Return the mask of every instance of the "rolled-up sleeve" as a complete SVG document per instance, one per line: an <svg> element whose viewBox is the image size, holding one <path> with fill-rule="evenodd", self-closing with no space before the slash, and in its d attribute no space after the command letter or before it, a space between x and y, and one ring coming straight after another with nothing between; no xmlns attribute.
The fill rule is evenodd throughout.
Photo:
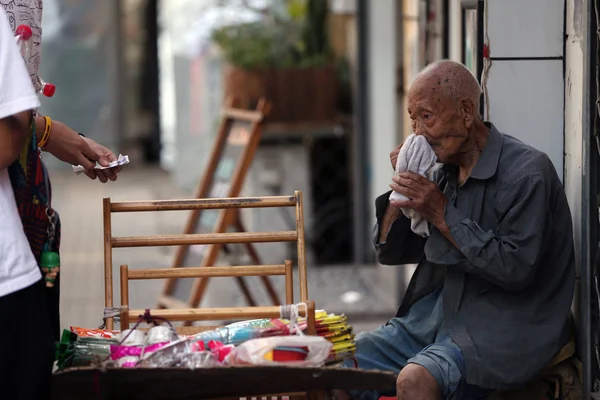
<svg viewBox="0 0 600 400"><path fill-rule="evenodd" d="M379 235L384 216L389 204L389 197L391 190L377 198L375 202L377 223L374 228L373 236L373 240L379 263L386 265L398 265L415 263L419 262L423 255L424 246L426 239L412 232L410 225L410 219L406 218L403 214L393 221L388 231L384 242L379 243Z"/></svg>
<svg viewBox="0 0 600 400"><path fill-rule="evenodd" d="M549 195L543 175L530 175L506 186L497 200L496 209L499 215L499 227L497 233L491 230L485 231L478 224L464 216L456 207L448 205L445 214L445 220L451 235L462 254L456 265L467 272L476 274L507 290L523 290L534 278L544 239L539 232L543 232L543 227L549 217Z"/></svg>

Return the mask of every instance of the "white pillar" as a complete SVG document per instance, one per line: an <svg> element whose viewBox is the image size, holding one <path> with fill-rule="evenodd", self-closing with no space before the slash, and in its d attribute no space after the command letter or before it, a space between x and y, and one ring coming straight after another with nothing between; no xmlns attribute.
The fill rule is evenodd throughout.
<svg viewBox="0 0 600 400"><path fill-rule="evenodd" d="M450 0L448 9L449 17L449 27L448 31L449 37L449 59L458 62L462 62L462 40L461 21L462 17L461 4L461 0Z"/></svg>
<svg viewBox="0 0 600 400"><path fill-rule="evenodd" d="M369 203L371 219L374 223L374 198L387 190L393 173L388 156L392 149L398 144L397 133L398 128L397 119L397 96L396 92L397 82L397 60L396 56L397 40L396 0L369 1L368 39L369 59L369 115L370 173L367 178L369 183L370 195Z"/></svg>
<svg viewBox="0 0 600 400"><path fill-rule="evenodd" d="M589 110L589 81L594 78L594 71L589 71L587 53L587 2L580 0L567 0L566 21L565 66L565 110L564 139L565 153L564 162L565 166L564 177L565 188L572 215L578 280L575 294L574 311L578 334L578 352L583 364L584 386L587 390L590 386L591 367L589 355L591 351L591 332L586 329L590 320L590 264L589 255L594 256L594 250L590 243L588 225L598 223L588 215L587 208L591 202L590 197L596 194L589 194L589 165L590 159L589 148L584 140L588 133L590 119L594 117L596 110Z"/></svg>

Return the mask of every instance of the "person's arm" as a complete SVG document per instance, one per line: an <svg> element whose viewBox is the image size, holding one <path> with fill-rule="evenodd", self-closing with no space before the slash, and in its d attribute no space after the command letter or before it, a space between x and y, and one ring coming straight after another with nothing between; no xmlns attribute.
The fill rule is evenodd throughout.
<svg viewBox="0 0 600 400"><path fill-rule="evenodd" d="M100 155L91 149L90 147L81 136L61 122L51 119L50 124L48 128L50 132L46 143L40 148L44 151L50 153L60 160L73 165L81 165L87 170L94 168L96 161L99 161ZM46 117L39 115L35 118L38 143L39 146L46 127Z"/></svg>
<svg viewBox="0 0 600 400"><path fill-rule="evenodd" d="M391 190L376 199L376 212L377 222L374 233L374 243L379 263L386 265L398 265L415 263L419 262L423 255L424 246L426 239L412 232L410 219L404 216L400 209L388 203Z"/></svg>
<svg viewBox="0 0 600 400"><path fill-rule="evenodd" d="M32 115L31 111L26 111L1 119L0 120L0 170L4 170L17 160L25 145L29 134L28 123Z"/></svg>
<svg viewBox="0 0 600 400"><path fill-rule="evenodd" d="M534 278L544 243L544 238L541 233L547 221L551 218L549 204L550 193L544 176L540 173L526 176L515 182L505 186L496 203L500 220L498 231L484 230L475 222L467 218L455 207L447 204L445 214L445 223L438 227L441 233L454 243L446 241L445 245L453 250L448 254L454 254L457 267L468 273L476 274L508 291L516 291L525 289Z"/></svg>
<svg viewBox="0 0 600 400"><path fill-rule="evenodd" d="M97 160L102 166L106 166L117 159L113 152L89 138L83 137L63 123L58 121L52 120L50 133L47 141L42 150L50 153L60 160L73 165L82 165L86 170L85 174L92 179L98 178L101 182L105 183L109 180L114 181L117 179L117 174L120 170L118 167L104 170L98 170L94 169ZM46 118L40 115L36 117L36 130L38 133L38 143L42 139L42 135L46 127Z"/></svg>

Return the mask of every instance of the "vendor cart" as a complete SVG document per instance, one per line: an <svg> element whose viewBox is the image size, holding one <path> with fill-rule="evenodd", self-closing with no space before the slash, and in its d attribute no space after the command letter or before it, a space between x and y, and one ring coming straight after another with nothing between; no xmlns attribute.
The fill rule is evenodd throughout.
<svg viewBox="0 0 600 400"><path fill-rule="evenodd" d="M305 262L302 193L297 191L293 196L129 202L111 202L109 198L104 201L106 274L105 285L107 310L113 307L112 249L116 247L130 247L241 243L292 241L297 242L300 303L294 305L292 262L288 260L280 265L266 265L149 269L130 270L125 264L120 270L120 298L119 313L121 330L128 329L132 323L140 324L140 316L148 315L174 322L187 322L187 326L175 327L180 334L195 334L209 328L189 325L196 321L243 320L254 318L290 318L283 315L293 309L306 319L306 334L315 336L315 303L309 300ZM322 398L334 390L377 390L381 392L394 392L396 377L393 373L377 371L365 371L351 368L281 365L257 366L226 366L215 368L120 368L100 364L91 366L67 368L54 374L53 398L57 400L121 400L180 400L230 398ZM156 279L263 276L280 275L285 276L286 304L279 306L260 306L229 308L163 308L140 310L129 310L129 280ZM297 223L296 230L280 232L251 232L174 235L170 236L112 237L110 213L124 212L213 209L236 209L254 207L295 207ZM107 324L112 326L114 316L106 316Z"/></svg>

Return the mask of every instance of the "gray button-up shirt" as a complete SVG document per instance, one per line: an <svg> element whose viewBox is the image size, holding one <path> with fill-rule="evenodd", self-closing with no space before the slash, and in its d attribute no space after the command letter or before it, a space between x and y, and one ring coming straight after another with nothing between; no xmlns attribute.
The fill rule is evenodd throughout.
<svg viewBox="0 0 600 400"><path fill-rule="evenodd" d="M490 123L490 136L472 173L463 185L458 185L458 167L451 165L442 166L435 180L449 201L445 213L445 220L459 248L455 247L432 225L430 238L423 238L410 231L410 221L403 215L393 222L384 243L377 244L377 227L375 240L379 262L391 265L419 263L397 314L401 317L419 299L441 286L444 312L444 326L465 357L466 381L470 384L492 389L505 389L530 381L542 370L568 340L570 309L574 292L575 264L571 214L562 185L548 156L510 136L501 133ZM376 214L379 227L388 204L389 192L376 199Z"/></svg>

